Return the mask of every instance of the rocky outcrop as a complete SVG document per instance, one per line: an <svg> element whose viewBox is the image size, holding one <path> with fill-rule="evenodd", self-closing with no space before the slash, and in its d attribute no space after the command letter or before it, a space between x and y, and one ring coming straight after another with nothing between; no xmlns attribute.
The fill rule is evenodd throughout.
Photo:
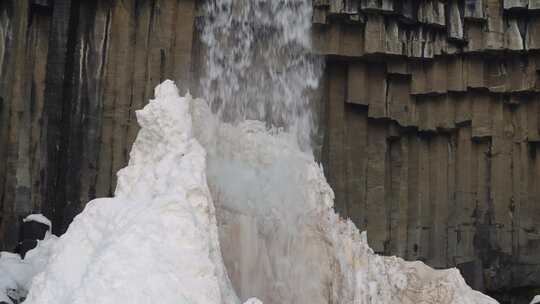
<svg viewBox="0 0 540 304"><path fill-rule="evenodd" d="M473 287L482 290L538 286L540 281L540 191L540 108L540 18L538 1L507 1L489 0L467 1L347 1L315 1L314 36L319 52L327 56L326 85L322 90L326 106L326 138L323 158L328 178L336 193L338 209L368 231L370 245L378 252L423 260L435 267L458 266Z"/></svg>
<svg viewBox="0 0 540 304"><path fill-rule="evenodd" d="M42 212L54 221L56 234L63 232L75 214L81 210L84 203L95 197L110 196L116 183L116 172L126 164L130 148L138 129L133 110L141 108L151 96L154 85L167 78L176 79L186 85L190 80L191 56L194 27L195 0L175 1L171 0L83 1L59 0L7 0L0 4L0 200L0 249L13 249L16 243L20 218L34 211Z"/></svg>

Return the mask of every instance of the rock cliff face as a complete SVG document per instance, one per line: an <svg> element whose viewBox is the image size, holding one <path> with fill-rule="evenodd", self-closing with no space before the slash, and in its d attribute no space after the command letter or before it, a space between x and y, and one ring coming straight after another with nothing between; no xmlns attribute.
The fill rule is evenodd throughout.
<svg viewBox="0 0 540 304"><path fill-rule="evenodd" d="M328 178L336 193L338 209L368 231L370 245L378 252L423 260L435 267L459 266L471 285L479 289L495 290L540 285L540 107L540 1L485 0L451 1L326 1L315 1L314 34L320 52L327 56L326 87L322 89L326 107L326 139L323 157Z"/></svg>
<svg viewBox="0 0 540 304"><path fill-rule="evenodd" d="M55 223L55 232L62 233L71 220L92 197L111 196L115 184L116 172L126 164L130 148L138 129L133 110L142 108L151 95L155 85L167 78L176 79L186 85L189 81L194 24L195 1L149 0L98 1L42 0L6 0L0 4L0 195L1 202L0 248L13 248L16 242L19 218L33 211L42 211Z"/></svg>
<svg viewBox="0 0 540 304"><path fill-rule="evenodd" d="M531 288L540 286L540 21L540 1L536 0L314 0L313 35L316 52L326 57L325 81L318 93L324 139L322 158L328 179L336 192L338 210L369 231L370 245L379 253L394 254L410 259L420 259L435 267L458 266L474 288L509 292L515 288ZM195 89L205 56L195 24L205 19L199 15L197 0L104 0L82 1L60 0L5 0L0 2L0 249L13 249L17 241L20 218L31 212L43 212L52 219L57 233L63 232L72 219L91 198L112 195L117 170L124 166L138 127L133 112L143 106L157 83L169 77Z"/></svg>

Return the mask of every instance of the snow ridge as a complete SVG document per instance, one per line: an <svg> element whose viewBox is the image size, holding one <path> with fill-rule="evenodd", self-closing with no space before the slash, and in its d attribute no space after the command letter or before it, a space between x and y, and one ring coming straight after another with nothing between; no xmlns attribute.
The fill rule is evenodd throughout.
<svg viewBox="0 0 540 304"><path fill-rule="evenodd" d="M173 81L167 81L155 89L155 98L144 109L137 112L137 118L141 128L131 152L129 165L118 173L118 184L114 198L98 199L90 202L82 213L76 217L66 233L57 241L44 271L34 278L26 303L90 304L95 303L237 303L237 299L229 283L221 258L213 205L206 181L205 151L192 136L189 108L191 97L180 98Z"/></svg>

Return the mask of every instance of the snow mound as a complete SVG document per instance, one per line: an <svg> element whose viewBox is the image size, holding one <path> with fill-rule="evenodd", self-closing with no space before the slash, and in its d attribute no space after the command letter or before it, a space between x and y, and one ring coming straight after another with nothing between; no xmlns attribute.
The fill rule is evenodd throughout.
<svg viewBox="0 0 540 304"><path fill-rule="evenodd" d="M341 219L333 209L334 194L326 180L321 167L316 163L311 153L301 151L293 132L276 129L268 130L262 121L245 121L235 125L220 122L211 112L204 100L194 100L192 107L194 133L208 153L208 182L216 205L222 252L232 283L242 300L256 294L265 304L282 303L386 303L489 304L498 302L468 287L457 269L434 270L420 262L408 262L396 257L386 257L375 255L368 245L366 233L361 234L352 222Z"/></svg>
<svg viewBox="0 0 540 304"><path fill-rule="evenodd" d="M24 260L17 254L6 252L0 252L0 302L14 303L13 301L20 302L25 298L30 287L32 279L36 274L43 270L52 251L51 249L57 240L56 236L47 233L44 240L39 240L37 247L27 252Z"/></svg>
<svg viewBox="0 0 540 304"><path fill-rule="evenodd" d="M530 304L536 304L540 303L540 295L536 295L531 301Z"/></svg>
<svg viewBox="0 0 540 304"><path fill-rule="evenodd" d="M42 270L46 264L47 260L51 253L51 248L58 238L51 234L51 221L41 214L29 214L22 222L37 222L48 226L48 230L45 234L43 240L37 240L37 247L27 252L24 259L18 254L7 252L0 252L0 303L5 302L10 304L22 302L26 297L33 277Z"/></svg>
<svg viewBox="0 0 540 304"><path fill-rule="evenodd" d="M26 303L82 304L87 303L236 303L237 299L229 284L221 258L213 204L206 182L206 168L205 151L193 137L189 112L190 96L180 98L173 81L167 81L155 89L155 98L144 109L137 112L137 118L141 128L131 152L129 165L118 173L118 184L114 198L98 199L90 202L82 213L76 217L66 233L54 244L53 251L43 272L34 278Z"/></svg>
<svg viewBox="0 0 540 304"><path fill-rule="evenodd" d="M340 219L333 209L333 194L320 167L309 153L301 152L293 132L267 129L262 122L248 121L235 125L220 123L204 101L180 97L173 82L167 81L155 89L156 98L136 114L141 128L131 152L129 165L119 172L115 197L93 200L74 221L64 235L29 252L25 261L10 255L0 261L13 261L6 265L23 265L35 260L33 269L43 269L33 279L26 303L88 304L93 303L202 303L206 304L241 303L232 287L250 304L295 303L422 303L491 304L495 301L469 288L456 270L435 271L420 262L406 262L398 258L376 256L368 246L366 239L351 222ZM25 285L34 274L29 272L26 277L1 284L12 286Z"/></svg>

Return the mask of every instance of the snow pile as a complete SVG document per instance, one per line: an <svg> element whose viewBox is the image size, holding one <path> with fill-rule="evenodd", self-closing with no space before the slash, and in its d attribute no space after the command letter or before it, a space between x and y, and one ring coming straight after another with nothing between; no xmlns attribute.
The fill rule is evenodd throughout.
<svg viewBox="0 0 540 304"><path fill-rule="evenodd" d="M325 179L322 170L309 153L301 152L295 136L280 130L267 130L262 122L248 121L235 125L220 123L204 101L179 97L174 83L167 81L156 88L154 100L137 114L141 129L131 152L129 165L118 173L118 184L115 197L95 200L89 203L60 239L43 242L22 261L15 256L7 255L5 261L16 260L13 264L38 263L30 268L44 270L34 277L26 303L202 303L206 304L241 303L232 287L250 304L262 304L251 296L257 296L265 303L424 303L489 304L497 302L469 288L456 270L435 271L419 262L408 263L398 258L376 256L368 246L365 234L361 234L351 222L343 221L333 210L333 193ZM33 273L28 272L19 282L28 282ZM0 284L22 284L17 281ZM213 199L216 203L218 224Z"/></svg>
<svg viewBox="0 0 540 304"><path fill-rule="evenodd" d="M536 295L531 301L530 304L536 304L540 303L540 295Z"/></svg>
<svg viewBox="0 0 540 304"><path fill-rule="evenodd" d="M27 222L33 221L45 224L50 228L43 240L38 240L38 246L34 249L27 252L23 261L18 253L0 252L0 302L5 302L10 303L22 301L26 296L30 286L32 278L38 273L43 270L51 253L51 248L58 238L50 233L51 223L47 218L40 214L31 214L22 221Z"/></svg>
<svg viewBox="0 0 540 304"><path fill-rule="evenodd" d="M235 125L221 123L212 113L204 101L195 99L192 108L195 134L208 153L208 182L216 205L223 256L232 282L241 299L256 295L266 304L281 303L458 303L468 304L497 302L468 287L456 268L437 272L420 262L406 262L399 258L376 256L368 246L365 233L361 234L352 222L340 219L333 209L333 192L311 153L302 152L294 135L280 130L268 130L262 121L245 121Z"/></svg>
<svg viewBox="0 0 540 304"><path fill-rule="evenodd" d="M43 272L34 278L26 303L47 303L68 304L79 303L236 303L237 299L229 283L221 258L213 204L206 182L206 163L204 150L193 137L189 112L190 97L180 98L174 84L169 81L155 88L155 97L144 109L137 112L137 119L142 127L131 152L129 165L118 173L118 184L114 198L97 199L89 203L83 212L77 216L67 231L53 246L53 251Z"/></svg>
<svg viewBox="0 0 540 304"><path fill-rule="evenodd" d="M19 302L25 298L33 277L44 268L51 253L51 248L56 241L56 237L49 235L43 240L39 242L39 246L27 253L24 260L17 254L5 252L0 252L0 302L13 303L12 300Z"/></svg>

